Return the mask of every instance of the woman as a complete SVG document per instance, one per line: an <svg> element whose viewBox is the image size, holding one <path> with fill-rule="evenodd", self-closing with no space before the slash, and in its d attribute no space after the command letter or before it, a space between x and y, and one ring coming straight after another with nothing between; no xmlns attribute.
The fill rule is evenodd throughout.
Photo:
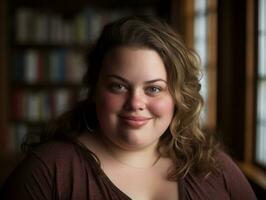
<svg viewBox="0 0 266 200"><path fill-rule="evenodd" d="M207 199L257 199L244 176L228 156L219 150L212 137L203 132L199 126L199 116L203 102L200 95L199 72L198 60L194 52L188 49L179 37L168 25L155 19L147 17L128 17L106 25L98 41L88 56L88 69L84 79L84 84L88 91L87 99L81 102L71 111L58 118L48 133L42 136L40 144L31 146L28 154L9 178L2 190L2 198L7 199L126 199L146 200Z"/></svg>

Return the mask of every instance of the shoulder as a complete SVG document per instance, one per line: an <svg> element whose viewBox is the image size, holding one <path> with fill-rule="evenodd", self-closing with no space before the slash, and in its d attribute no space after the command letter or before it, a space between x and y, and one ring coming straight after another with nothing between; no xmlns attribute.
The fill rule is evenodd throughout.
<svg viewBox="0 0 266 200"><path fill-rule="evenodd" d="M88 165L78 146L73 143L67 142L47 142L49 143L42 144L35 148L29 151L25 157L18 165L6 181L2 191L5 199L50 199L51 195L55 194L65 199L71 195L73 185L77 185L80 189L78 192L86 190L79 185L87 175L91 169L90 164ZM79 196L82 194L77 194L75 195Z"/></svg>
<svg viewBox="0 0 266 200"><path fill-rule="evenodd" d="M1 190L1 198L6 199L49 199L51 195L53 186L55 183L54 181L58 171L60 174L66 169L64 168L60 169L66 161L68 152L73 151L72 145L68 144L58 143L55 142L53 143L42 144L32 150L30 150L16 167L5 182Z"/></svg>
<svg viewBox="0 0 266 200"><path fill-rule="evenodd" d="M79 155L79 152L75 144L70 142L56 141L51 141L40 145L33 149L31 151L29 154L32 154L39 159L45 162L45 163L54 162L64 162L67 160L73 159Z"/></svg>
<svg viewBox="0 0 266 200"><path fill-rule="evenodd" d="M83 160L85 160L78 149L77 145L73 143L67 142L60 142L52 141L54 142L49 142L39 145L28 151L24 158L17 166L13 173L14 174L19 174L19 176L38 177L46 177L47 179L51 179L57 174L62 174L74 167L78 165L81 165Z"/></svg>
<svg viewBox="0 0 266 200"><path fill-rule="evenodd" d="M86 170L90 169L91 163L88 163L88 161L85 157L80 147L76 144L71 142L57 141L53 141L43 144L39 145L39 146L31 151L30 154L37 159L38 159L40 163L45 166L51 175L63 178L67 178L70 174L73 175L81 175Z"/></svg>
<svg viewBox="0 0 266 200"><path fill-rule="evenodd" d="M216 171L212 172L209 174L203 176L195 173L190 173L184 178L186 194L187 193L197 199L229 199L248 199L252 200L256 198L247 180L244 175L235 163L230 157L229 155L222 151L217 151L215 157L217 162L217 166Z"/></svg>
<svg viewBox="0 0 266 200"><path fill-rule="evenodd" d="M225 186L232 199L256 199L255 195L247 179L243 173L237 165L229 155L222 151L218 151L216 156L219 166L220 175L223 177Z"/></svg>
<svg viewBox="0 0 266 200"><path fill-rule="evenodd" d="M216 158L218 166L218 173L224 178L225 184L228 190L233 186L238 185L243 183L248 185L248 182L246 178L240 169L230 156L226 153L222 151L218 151L216 155Z"/></svg>

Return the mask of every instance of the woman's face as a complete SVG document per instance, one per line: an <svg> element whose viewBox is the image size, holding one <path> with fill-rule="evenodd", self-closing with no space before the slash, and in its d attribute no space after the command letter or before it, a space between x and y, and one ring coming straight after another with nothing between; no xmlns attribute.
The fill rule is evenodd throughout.
<svg viewBox="0 0 266 200"><path fill-rule="evenodd" d="M174 101L168 90L167 75L163 61L156 51L150 49L126 47L120 47L110 51L105 57L98 82L95 96L97 117L99 121L100 129L101 134L111 143L125 150L141 149L153 146L157 144L160 137L168 127L172 119L174 110Z"/></svg>

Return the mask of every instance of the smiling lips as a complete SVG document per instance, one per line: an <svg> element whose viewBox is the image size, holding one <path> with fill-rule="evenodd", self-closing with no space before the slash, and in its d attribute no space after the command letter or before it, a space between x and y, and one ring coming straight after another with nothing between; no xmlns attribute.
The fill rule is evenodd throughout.
<svg viewBox="0 0 266 200"><path fill-rule="evenodd" d="M144 117L134 116L120 116L120 118L124 124L130 127L135 128L139 128L147 124L148 122L151 118Z"/></svg>

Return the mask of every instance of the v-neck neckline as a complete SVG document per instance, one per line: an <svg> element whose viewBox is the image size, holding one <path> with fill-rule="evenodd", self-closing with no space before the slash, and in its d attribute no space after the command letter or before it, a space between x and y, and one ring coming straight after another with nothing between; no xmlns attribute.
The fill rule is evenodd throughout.
<svg viewBox="0 0 266 200"><path fill-rule="evenodd" d="M107 182L111 187L111 188L117 192L119 192L123 197L124 195L125 200L134 200L131 198L116 185L107 175L103 170L100 165L101 164L97 161L97 157L95 153L89 149L79 142L76 144L79 148L81 151L85 150L87 155L89 156L89 160L88 157L84 155L84 157L87 161L92 162L93 166L93 168L97 173L97 178L100 178L103 182ZM180 178L178 182L177 191L178 189L178 200L184 200L184 193L185 195L184 186L184 182L183 178Z"/></svg>

